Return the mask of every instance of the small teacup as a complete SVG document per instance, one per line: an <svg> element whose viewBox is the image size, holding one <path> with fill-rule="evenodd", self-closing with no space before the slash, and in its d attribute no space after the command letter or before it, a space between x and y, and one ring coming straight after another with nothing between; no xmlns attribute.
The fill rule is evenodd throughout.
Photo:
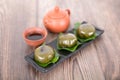
<svg viewBox="0 0 120 80"><path fill-rule="evenodd" d="M23 33L23 37L26 43L31 46L36 47L42 44L42 42L43 44L47 36L47 30L42 28L36 27L30 27L32 28L27 28Z"/></svg>

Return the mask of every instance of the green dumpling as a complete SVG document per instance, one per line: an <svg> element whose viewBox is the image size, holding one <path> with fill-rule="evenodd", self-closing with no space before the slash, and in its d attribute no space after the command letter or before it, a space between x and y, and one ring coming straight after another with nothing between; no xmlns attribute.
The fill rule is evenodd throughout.
<svg viewBox="0 0 120 80"><path fill-rule="evenodd" d="M95 33L95 27L93 25L89 24L84 24L80 25L77 29L77 36L81 38L86 39L94 35Z"/></svg>
<svg viewBox="0 0 120 80"><path fill-rule="evenodd" d="M51 47L47 45L43 45L35 49L35 52L34 57L35 61L36 61L43 64L50 62L54 57L55 55L54 49Z"/></svg>
<svg viewBox="0 0 120 80"><path fill-rule="evenodd" d="M70 33L66 33L68 34L61 34L58 38L58 43L59 47L64 48L69 48L74 47L77 43L77 38L74 34Z"/></svg>

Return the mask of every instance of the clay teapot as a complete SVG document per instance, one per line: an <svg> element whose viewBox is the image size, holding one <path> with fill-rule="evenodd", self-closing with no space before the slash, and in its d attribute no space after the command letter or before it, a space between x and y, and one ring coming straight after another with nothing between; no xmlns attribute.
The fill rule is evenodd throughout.
<svg viewBox="0 0 120 80"><path fill-rule="evenodd" d="M55 8L49 11L48 12L44 17L43 21L46 28L52 32L57 33L66 31L68 29L70 22L70 10L68 9L64 10L60 9L57 5Z"/></svg>

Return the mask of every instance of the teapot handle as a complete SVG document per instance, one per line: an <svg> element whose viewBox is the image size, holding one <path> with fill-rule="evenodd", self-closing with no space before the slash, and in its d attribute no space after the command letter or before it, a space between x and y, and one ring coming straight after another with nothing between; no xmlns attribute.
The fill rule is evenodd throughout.
<svg viewBox="0 0 120 80"><path fill-rule="evenodd" d="M70 14L70 10L68 9L64 10L68 13L69 16Z"/></svg>

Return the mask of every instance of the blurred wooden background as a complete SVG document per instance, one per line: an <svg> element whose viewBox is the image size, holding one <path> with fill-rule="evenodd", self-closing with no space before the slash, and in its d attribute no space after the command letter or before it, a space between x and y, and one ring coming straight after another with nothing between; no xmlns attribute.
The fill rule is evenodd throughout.
<svg viewBox="0 0 120 80"><path fill-rule="evenodd" d="M0 0L0 80L120 80L120 0ZM98 39L88 46L83 49L76 55L67 60L55 68L51 71L47 73L42 73L37 71L30 65L24 60L24 56L30 54L33 50L33 48L26 45L22 37L22 32L23 34L24 29L34 26L38 26L42 27L43 23L42 20L46 12L54 7L56 5L60 6L63 9L69 8L71 11L71 21L70 30L73 26L74 28L74 23L80 21L87 21L98 26L100 28L105 30L105 33ZM58 34L54 34L50 33L46 41L49 42L53 40L57 35Z"/></svg>

